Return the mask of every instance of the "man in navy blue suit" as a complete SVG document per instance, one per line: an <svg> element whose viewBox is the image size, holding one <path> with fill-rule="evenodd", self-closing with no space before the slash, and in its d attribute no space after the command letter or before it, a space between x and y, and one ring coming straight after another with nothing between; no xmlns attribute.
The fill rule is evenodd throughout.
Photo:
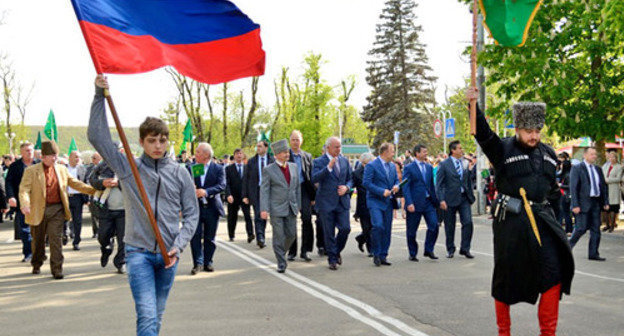
<svg viewBox="0 0 624 336"><path fill-rule="evenodd" d="M341 155L341 141L336 137L330 137L326 142L326 154L314 160L312 178L312 183L318 184L315 207L321 218L323 226L325 245L330 270L337 270L338 265L342 264L340 253L344 248L350 232L349 214L350 204L350 190L352 186L352 174L350 165L347 159Z"/></svg>
<svg viewBox="0 0 624 336"><path fill-rule="evenodd" d="M581 237L589 230L590 234L588 256L589 260L604 261L607 259L599 255L600 234L600 214L602 210L608 211L609 205L608 191L604 176L601 168L595 165L597 157L596 149L592 147L588 147L584 149L584 161L572 167L570 174L571 207L576 219L575 228L569 241L572 249Z"/></svg>
<svg viewBox="0 0 624 336"><path fill-rule="evenodd" d="M424 217L427 227L424 255L436 260L437 258L434 253L434 248L439 232L436 208L440 207L436 193L433 180L433 168L426 160L428 152L425 146L420 144L415 146L413 153L414 153L416 160L404 168L403 179L408 181L403 187L403 192L405 200L405 207L407 211L407 232L406 232L409 255L409 260L417 262L418 244L416 240L416 234L422 217Z"/></svg>
<svg viewBox="0 0 624 336"><path fill-rule="evenodd" d="M441 162L437 171L437 180L436 182L437 194L440 200L440 209L446 210L445 227L447 254L447 258L453 258L456 249L454 241L457 211L459 214L462 227L461 242L459 254L471 259L474 257L470 252L471 243L473 232L473 226L471 210L471 206L475 201L471 173L472 168L463 158L464 153L460 141L454 141L449 144L449 158Z"/></svg>
<svg viewBox="0 0 624 336"><path fill-rule="evenodd" d="M221 198L220 193L225 190L226 184L224 168L212 160L213 154L213 148L207 143L201 143L197 146L195 154L197 165L204 165L203 175L193 177L196 189L196 194L199 204L200 211L199 222L195 233L191 241L191 248L194 266L191 272L194 275L201 271L202 267L205 272L213 272L213 256L216 248L215 239L219 218L225 215Z"/></svg>
<svg viewBox="0 0 624 336"><path fill-rule="evenodd" d="M399 190L399 183L395 165L391 162L395 152L395 148L393 144L389 143L384 143L380 146L379 153L379 157L367 165L364 170L363 185L367 191L367 203L370 213L372 226L371 233L372 247L374 259L373 260L376 266L384 265L389 266L392 264L387 261L388 250L390 245L392 229L393 209L394 211L393 202L397 202L394 196Z"/></svg>

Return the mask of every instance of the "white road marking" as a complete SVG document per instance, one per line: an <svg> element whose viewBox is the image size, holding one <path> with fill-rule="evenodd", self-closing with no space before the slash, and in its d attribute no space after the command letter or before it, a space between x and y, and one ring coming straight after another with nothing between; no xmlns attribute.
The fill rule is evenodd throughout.
<svg viewBox="0 0 624 336"><path fill-rule="evenodd" d="M353 308L337 300L339 299L354 306L364 311L371 317L388 324L410 336L430 336L422 332L411 327L399 320L388 316L371 306L363 302L351 297L290 270L284 274L280 274L275 271L275 264L251 252L232 243L218 240L219 245L233 254L262 269L288 283L322 300L335 307L344 311L352 317L371 326L385 335L393 335L401 336L380 323L368 317L364 316L359 312Z"/></svg>
<svg viewBox="0 0 624 336"><path fill-rule="evenodd" d="M612 281L624 283L624 279L620 278L608 277L590 273L584 272L577 269L576 268L575 273L576 274L577 274L595 278ZM474 251L476 250L471 250L471 253L481 255L492 257L493 257L493 254L484 252ZM392 234L393 237L404 239L406 240L406 237L396 234ZM436 244L436 246L445 248L447 247L443 244ZM417 240L422 244L423 243L421 240Z"/></svg>

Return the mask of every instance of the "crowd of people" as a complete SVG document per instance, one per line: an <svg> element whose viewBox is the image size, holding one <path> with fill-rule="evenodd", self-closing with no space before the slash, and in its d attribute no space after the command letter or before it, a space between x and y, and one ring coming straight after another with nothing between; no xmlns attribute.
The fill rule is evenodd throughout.
<svg viewBox="0 0 624 336"><path fill-rule="evenodd" d="M165 265L122 145L112 141L104 110L106 79L98 75L88 131L89 139L96 151L84 165L78 151L73 151L65 158L59 156L59 149L55 141L44 141L39 152L30 142L21 143L19 159L5 154L0 181L0 207L7 218L13 218L16 238L22 241L22 262L30 262L33 274L39 274L46 258L45 246L49 244L51 273L54 279L64 278L62 246L71 242L74 251L81 250L83 207L87 204L92 218L93 238L97 238L101 249L100 265L105 268L116 247L113 263L118 273L124 274L128 265L129 281L136 304L138 334L157 334L165 304L178 264L179 255L190 242L192 263L191 274L215 271L216 234L221 216L226 218L228 238L234 242L241 211L248 243L254 242L260 250L266 247L266 221L272 226L272 246L280 273L286 272L288 264L298 258L310 263L315 245L319 257L327 258L328 269L336 272L343 263L342 255L351 231L351 216L362 228L355 238L359 250L372 258L372 264L377 267L392 265L389 255L393 222L399 211L406 220L407 258L417 263L420 249L415 236L422 218L427 225L422 256L436 260L435 245L443 222L447 258L452 259L456 253L470 259L473 232L472 205L475 201L476 177L476 156L465 154L460 141L450 142L447 153L431 157L426 145L420 144L398 157L394 143L384 143L372 153L365 153L353 162L341 155L341 139L334 137L328 138L318 158L301 149L305 139L300 131L294 129L288 138L269 143L263 140L256 143L254 156L248 159L240 148L218 160L210 144L199 142L193 155L183 152L176 160L167 153L169 127L159 118L149 118L139 127L140 143L145 153L135 159L171 262ZM551 220L548 214L539 213L534 233L540 246L544 245L539 255L552 266L535 285L538 290L516 298L509 292L514 282L502 265L523 263L522 255L496 260L493 293L497 301L497 314L508 315L508 305L520 301L534 302L535 293L554 295L569 290L569 266L565 247L557 242L573 248L583 234L590 230L589 260L605 261L599 253L601 214L605 225L604 231L613 231L617 226L624 182L617 152L610 151L604 167L595 166L597 150L591 146L584 150L582 162L573 163L565 152L555 157L553 150L534 140L535 134L522 131L544 127L527 122L526 128L518 130L517 142L500 140L481 119L476 137L491 163L490 169L482 172L495 236L495 254L517 242L497 223L520 221L520 205L514 210L513 201L519 199L517 187L526 188L530 206L546 204L557 217ZM454 245L457 216L462 224L459 248ZM545 229L552 222L558 229ZM549 292L555 285L559 286L555 294Z"/></svg>

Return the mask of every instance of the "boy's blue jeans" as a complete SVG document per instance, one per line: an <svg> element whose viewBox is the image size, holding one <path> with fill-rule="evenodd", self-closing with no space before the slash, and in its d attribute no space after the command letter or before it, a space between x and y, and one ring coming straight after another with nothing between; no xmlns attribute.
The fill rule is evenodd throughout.
<svg viewBox="0 0 624 336"><path fill-rule="evenodd" d="M129 282L132 293L135 303L135 307L137 315L137 336L153 336L159 334L162 318L165 308L166 302L169 292L172 287L178 263L169 269L165 269L165 265L162 257L160 253L153 253L142 248L127 245L125 246L126 256L126 264Z"/></svg>

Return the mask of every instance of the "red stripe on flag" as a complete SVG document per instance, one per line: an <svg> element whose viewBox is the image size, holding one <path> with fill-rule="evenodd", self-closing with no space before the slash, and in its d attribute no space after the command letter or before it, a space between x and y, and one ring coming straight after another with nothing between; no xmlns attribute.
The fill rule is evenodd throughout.
<svg viewBox="0 0 624 336"><path fill-rule="evenodd" d="M161 43L150 35L136 36L123 33L109 27L82 21L80 23L84 33L88 37L90 52L98 62L103 73L120 74L126 74L146 72L168 65L175 67L180 73L204 83L215 84L226 82L245 77L263 75L265 66L265 53L262 49L259 28L250 32L236 37L202 43L173 45Z"/></svg>

